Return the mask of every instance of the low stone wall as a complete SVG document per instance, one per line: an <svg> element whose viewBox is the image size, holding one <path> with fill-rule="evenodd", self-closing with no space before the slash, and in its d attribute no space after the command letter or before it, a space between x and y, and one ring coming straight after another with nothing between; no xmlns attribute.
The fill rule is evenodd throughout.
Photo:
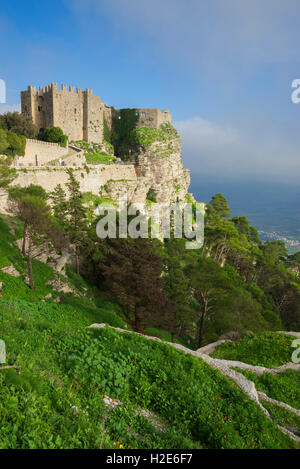
<svg viewBox="0 0 300 469"><path fill-rule="evenodd" d="M55 143L45 142L37 140L31 139L26 139L26 144L25 153L24 157L15 157L14 163L17 168L22 166L26 167L30 166L34 167L44 165L51 161L64 156L68 154L69 150L68 147L62 147Z"/></svg>

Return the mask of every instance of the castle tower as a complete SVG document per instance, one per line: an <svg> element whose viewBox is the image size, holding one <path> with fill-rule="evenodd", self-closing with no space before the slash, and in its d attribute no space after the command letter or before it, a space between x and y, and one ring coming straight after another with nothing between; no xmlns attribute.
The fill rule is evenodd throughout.
<svg viewBox="0 0 300 469"><path fill-rule="evenodd" d="M21 91L21 109L23 114L32 118L33 122L39 130L54 126L61 127L63 131L69 138L69 140L84 140L91 142L99 143L103 142L103 118L105 110L108 107L101 101L100 97L93 95L92 90L88 89L83 91L70 86L69 88L63 84L60 90L57 84L53 83L43 88L41 88L37 91L35 87L29 85L27 91Z"/></svg>

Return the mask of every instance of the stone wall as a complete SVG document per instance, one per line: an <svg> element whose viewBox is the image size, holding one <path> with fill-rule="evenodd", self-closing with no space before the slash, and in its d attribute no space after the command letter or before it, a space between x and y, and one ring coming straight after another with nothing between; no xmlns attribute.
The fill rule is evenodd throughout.
<svg viewBox="0 0 300 469"><path fill-rule="evenodd" d="M68 147L62 147L55 143L45 142L37 140L31 139L26 139L25 153L24 157L16 157L14 160L14 165L17 167L37 166L41 166L46 164L52 160L62 157L68 154L69 150Z"/></svg>
<svg viewBox="0 0 300 469"><path fill-rule="evenodd" d="M122 192L126 192L126 182L131 182L136 188L137 182L137 178L134 165L121 165L116 164L112 165L88 165L88 170L85 168L74 168L74 172L75 176L80 183L80 188L82 192L91 192L96 195L100 194L102 188L108 183L113 187L114 183L120 183L124 188ZM47 192L53 191L57 184L61 184L66 191L66 184L68 180L68 175L63 167L55 167L52 169L45 167L45 169L33 169L19 170L17 179L13 183L25 187L31 184L41 185Z"/></svg>
<svg viewBox="0 0 300 469"><path fill-rule="evenodd" d="M136 110L138 118L137 128L146 127L155 128L159 128L161 124L168 123L172 123L171 113L167 110L160 111L159 109L140 109Z"/></svg>

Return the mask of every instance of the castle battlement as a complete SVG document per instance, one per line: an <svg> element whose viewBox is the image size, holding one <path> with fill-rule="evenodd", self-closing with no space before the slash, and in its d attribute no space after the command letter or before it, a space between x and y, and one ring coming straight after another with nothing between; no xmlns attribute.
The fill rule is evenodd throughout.
<svg viewBox="0 0 300 469"><path fill-rule="evenodd" d="M32 118L33 122L39 130L55 126L61 127L70 140L85 140L89 142L102 143L104 139L104 120L112 131L113 123L113 118L120 115L120 111L116 110L102 101L100 97L93 94L93 90L87 88L84 92L82 89L64 84L59 88L57 83L50 83L49 85L42 87L37 91L35 86L28 86L27 90L21 92L21 103L22 113L27 116ZM136 109L137 121L137 127L159 128L161 124L170 123L172 119L169 111L156 109L142 108Z"/></svg>

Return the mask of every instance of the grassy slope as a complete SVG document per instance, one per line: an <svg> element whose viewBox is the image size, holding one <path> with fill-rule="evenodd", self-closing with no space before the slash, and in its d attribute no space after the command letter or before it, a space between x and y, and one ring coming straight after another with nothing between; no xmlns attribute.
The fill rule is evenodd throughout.
<svg viewBox="0 0 300 469"><path fill-rule="evenodd" d="M45 286L45 281L55 275L47 265L36 261L34 271L37 282L37 291L32 293L21 278L1 273L3 297L0 301L0 338L5 340L7 348L7 364L22 366L21 378L14 370L0 370L0 448L112 448L116 447L135 448L292 448L295 444L284 435L265 417L256 404L217 371L212 369L201 360L164 345L130 334L120 334L110 329L89 331L85 327L93 322L105 322L115 326L124 327L123 319L115 313L116 307L107 301L93 299L90 287L79 277L69 270L69 280L79 294L86 291L86 298L69 294L64 296L64 304L40 300L50 291L54 297L58 293ZM24 272L24 262L6 225L2 222L0 238L0 266L13 264L20 272ZM103 394L119 399L124 404L107 413L103 403ZM147 419L139 413L139 409L148 409L155 413L162 426L161 432Z"/></svg>
<svg viewBox="0 0 300 469"><path fill-rule="evenodd" d="M271 332L246 337L233 343L226 343L219 346L212 355L213 357L232 360L238 360L250 364L263 366L269 368L279 366L291 361L291 357L294 350L291 345L294 339L291 335L278 334ZM256 389L265 393L271 398L289 405L296 409L300 409L300 371L288 370L282 373L274 375L267 373L259 376L252 372L235 369L239 372L255 383ZM278 407L272 404L263 403L269 411L275 422L280 425L293 428L294 433L300 436L300 418L287 410Z"/></svg>
<svg viewBox="0 0 300 469"><path fill-rule="evenodd" d="M273 332L264 332L253 336L249 335L244 336L242 339L235 342L229 342L221 344L211 355L212 357L230 360L236 360L253 365L262 366L270 368L279 366L291 361L291 357L294 350L291 345L295 338L289 335L275 333Z"/></svg>

